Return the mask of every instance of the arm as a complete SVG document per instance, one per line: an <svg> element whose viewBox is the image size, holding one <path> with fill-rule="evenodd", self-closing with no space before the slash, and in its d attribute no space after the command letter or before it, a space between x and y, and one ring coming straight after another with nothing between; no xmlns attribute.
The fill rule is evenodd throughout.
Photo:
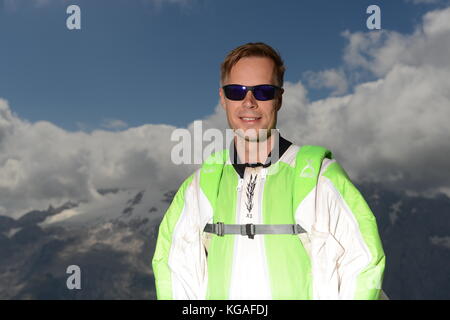
<svg viewBox="0 0 450 320"><path fill-rule="evenodd" d="M318 287L321 297L329 299L379 299L385 264L385 257L378 231L375 217L363 197L350 180L340 165L333 160L326 160L321 174L319 178L317 194L317 216L314 231L322 241L315 241L316 263L316 270L322 270L323 277L319 277Z"/></svg>
<svg viewBox="0 0 450 320"><path fill-rule="evenodd" d="M194 185L196 181L195 173L184 181L176 194L163 219L159 228L158 238L152 263L158 299L204 299L206 290L207 277L206 254L201 239L201 233L198 215L198 208Z"/></svg>

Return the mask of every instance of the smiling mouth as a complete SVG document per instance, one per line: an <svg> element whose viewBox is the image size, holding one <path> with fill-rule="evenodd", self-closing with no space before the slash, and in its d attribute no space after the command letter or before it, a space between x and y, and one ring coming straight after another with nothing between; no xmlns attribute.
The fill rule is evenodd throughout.
<svg viewBox="0 0 450 320"><path fill-rule="evenodd" d="M255 122L261 119L261 117L240 117L238 118L245 122Z"/></svg>

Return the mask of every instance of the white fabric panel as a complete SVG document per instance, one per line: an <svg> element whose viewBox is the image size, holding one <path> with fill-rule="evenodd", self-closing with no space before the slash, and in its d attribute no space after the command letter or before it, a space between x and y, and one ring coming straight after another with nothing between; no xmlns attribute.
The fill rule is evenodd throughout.
<svg viewBox="0 0 450 320"><path fill-rule="evenodd" d="M321 169L317 186L307 195L296 210L295 219L309 234L300 237L311 258L313 282L313 298L318 300L331 299L353 299L355 291L356 278L362 269L366 267L371 260L371 255L363 240L354 216L330 180L322 175L330 164L336 160L324 159Z"/></svg>
<svg viewBox="0 0 450 320"><path fill-rule="evenodd" d="M347 205L342 197L328 178L322 176L321 180L322 200L319 202L320 206L318 210L328 210L330 214L329 218L327 222L331 238L337 243L338 252L336 252L337 262L337 273L339 280L339 293L337 298L342 299L353 299L355 294L356 284L357 277L364 268L368 266L372 258L370 251L364 241L354 214Z"/></svg>
<svg viewBox="0 0 450 320"><path fill-rule="evenodd" d="M171 271L173 295L173 299L177 300L182 299L189 299L194 300L206 298L207 280L207 264L206 255L201 236L202 235L201 222L199 215L198 192L194 189L198 184L198 173L197 171L191 184L186 188L184 206L182 212L176 225L172 237L172 243L169 255L168 265Z"/></svg>
<svg viewBox="0 0 450 320"><path fill-rule="evenodd" d="M271 299L271 292L269 280L267 261L265 253L264 239L264 235L255 235L253 239L243 236L236 236L230 292L229 298L233 300L238 299L246 300L251 299ZM264 183L264 179L261 178L263 170L261 166L256 168L246 168L244 175L239 206L239 210L236 211L236 224L262 224L261 208ZM253 205L249 211L247 205L251 203Z"/></svg>

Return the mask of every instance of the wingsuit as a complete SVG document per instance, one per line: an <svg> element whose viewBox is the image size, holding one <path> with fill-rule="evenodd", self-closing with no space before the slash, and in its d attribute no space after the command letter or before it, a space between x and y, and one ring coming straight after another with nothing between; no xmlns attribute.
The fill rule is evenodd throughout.
<svg viewBox="0 0 450 320"><path fill-rule="evenodd" d="M230 148L213 154L191 175L180 186L160 225L157 243L152 263L158 299L379 299L385 266L385 258L374 215L363 197L329 150L320 146L304 145L298 146L278 135L278 157L274 162L270 154L265 164L238 164L234 142ZM241 230L241 234L228 234L222 230L232 230L232 224ZM294 227L292 232L275 232L281 230L281 225Z"/></svg>

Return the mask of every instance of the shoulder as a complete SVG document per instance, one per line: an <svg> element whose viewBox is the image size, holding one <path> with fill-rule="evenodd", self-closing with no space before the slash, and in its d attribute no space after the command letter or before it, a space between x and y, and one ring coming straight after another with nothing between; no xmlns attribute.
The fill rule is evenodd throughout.
<svg viewBox="0 0 450 320"><path fill-rule="evenodd" d="M370 210L362 194L354 184L347 173L341 165L341 164L334 159L324 159L317 183L318 193L326 196L323 198L328 199L328 203L339 203L342 208L356 216L361 213L361 214L366 216L370 215Z"/></svg>
<svg viewBox="0 0 450 320"><path fill-rule="evenodd" d="M289 164L292 167L296 167L298 163L309 162L314 159L314 160L318 160L319 164L322 159L327 158L332 158L332 153L326 148L321 146L311 145L303 145L291 144L281 157L279 161Z"/></svg>
<svg viewBox="0 0 450 320"><path fill-rule="evenodd" d="M299 171L299 176L304 177L311 178L316 177L321 169L329 163L333 161L333 156L331 151L325 147L316 145L300 145L292 144L285 153L280 160L288 163L291 167L295 168L296 172Z"/></svg>
<svg viewBox="0 0 450 320"><path fill-rule="evenodd" d="M326 158L328 159L332 159L333 157L332 152L327 148L322 146L316 145L303 145L299 147L299 150L297 154L297 158L302 157L309 159L318 159L321 161Z"/></svg>
<svg viewBox="0 0 450 320"><path fill-rule="evenodd" d="M346 184L347 186L351 181L347 173L341 165L341 164L334 159L324 158L321 167L319 176L319 180L323 180L328 182L330 184L339 189L344 189Z"/></svg>

